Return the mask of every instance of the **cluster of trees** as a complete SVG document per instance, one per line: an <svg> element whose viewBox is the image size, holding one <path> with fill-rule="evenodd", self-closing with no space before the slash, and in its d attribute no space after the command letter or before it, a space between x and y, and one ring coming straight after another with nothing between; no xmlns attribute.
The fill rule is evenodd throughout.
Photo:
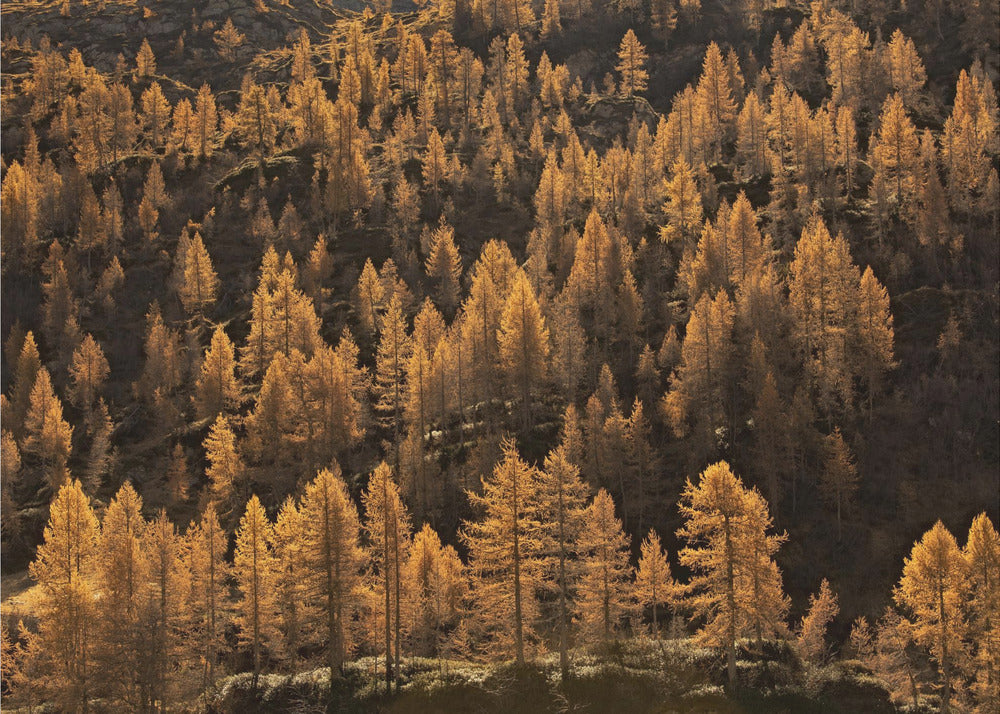
<svg viewBox="0 0 1000 714"><path fill-rule="evenodd" d="M696 641L726 651L729 684L737 682L736 655L739 640L788 639L805 662L821 665L828 656L825 631L838 612L837 598L825 579L797 628L788 627L789 602L774 555L788 536L774 533L766 501L720 461L686 484L679 505L685 523L677 533L687 544L677 558L692 575L686 584L675 582L658 534L650 529L633 570L629 544L611 497L602 489L592 498L563 441L538 469L525 462L510 441L494 471L484 479L482 494L469 493L481 517L462 526L467 563L425 522L417 533L389 465L378 465L361 496L362 517L337 466L320 471L298 499L286 499L273 523L257 497L252 495L232 536L221 526L214 502L180 535L163 510L147 521L140 495L126 482L99 518L78 479L63 485L51 504L49 522L31 570L41 589L34 630L21 626L16 646L4 625L4 670L12 694L23 702L55 701L68 710L79 710L92 697L105 697L136 710L159 710L190 691L192 679L210 689L228 665L252 670L254 690L261 671L296 668L309 659L321 659L334 679L351 653L372 653L376 677L381 666L387 686L398 685L402 656L474 656L520 663L550 647L559 651L563 678L571 676L570 649L648 632L658 639L667 612L687 615L697 626ZM896 602L873 631L863 617L854 623L850 647L915 704L922 688L939 688L943 710L955 696L986 711L999 701L997 631L1000 614L1000 535L984 513L974 521L964 550L940 521L914 545L893 598ZM927 682L919 677L912 645L930 656L937 666Z"/></svg>
<svg viewBox="0 0 1000 714"><path fill-rule="evenodd" d="M980 334L995 313L971 307L995 297L1000 143L989 3L963 2L890 13L883 2L849 12L821 2L800 13L747 2L734 9L702 8L699 1L426 0L406 21L381 7L336 21L324 36L296 26L285 47L256 51L230 19L221 28L194 15L174 47L143 45L109 67L72 46L13 32L2 50L21 69L5 88L2 269L17 321L5 326L2 461L3 548L33 565L48 604L20 632L9 627L21 694L61 692L75 703L106 695L137 709L182 695L196 670L207 687L225 667L259 672L325 654L334 673L351 653L380 654L390 680L402 655L450 653L521 660L557 648L567 672L570 647L660 627L676 611L692 615L702 641L728 650L732 677L737 639L791 636L772 523L856 549L869 509L889 509L931 484L919 474L872 478L894 421L947 442L923 465L942 488L995 457L995 343ZM964 550L937 544L953 575L933 612L924 556L914 550L892 609L874 628L860 622L851 645L905 697L933 688L988 708L1000 679L989 616L996 611L995 534L983 516ZM746 37L707 43L698 76L672 97L661 96L674 48L701 42L699 13L725 13ZM805 659L820 660L836 597L824 585L794 636ZM962 22L962 66L938 68L929 26L950 34ZM600 51L568 55L566 44L605 23L615 34ZM691 578L675 584L657 531L687 542L672 558ZM929 288L940 297L941 320L903 311ZM904 542L929 523L928 503L899 527ZM983 509L979 501L940 515L951 524ZM940 677L929 679L912 644L930 653ZM209 45L223 67L204 82L205 51ZM905 316L911 329L904 359L895 324ZM77 630L54 625L69 612L82 612ZM159 643L143 656L126 650L135 641ZM982 406L967 404L971 388L987 393ZM913 348L916 321L929 344ZM682 527L670 508L680 490ZM791 17L772 38L760 35Z"/></svg>

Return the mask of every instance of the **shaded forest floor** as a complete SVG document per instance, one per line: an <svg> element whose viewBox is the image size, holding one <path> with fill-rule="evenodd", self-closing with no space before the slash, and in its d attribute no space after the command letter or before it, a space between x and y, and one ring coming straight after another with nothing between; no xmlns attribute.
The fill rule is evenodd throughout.
<svg viewBox="0 0 1000 714"><path fill-rule="evenodd" d="M697 646L689 639L655 641L648 639L606 645L598 651L573 653L572 680L561 681L557 654L549 654L520 669L511 664L485 665L453 660L405 659L400 692L387 695L380 677L382 664L369 657L351 663L332 693L325 668L292 675L262 675L256 696L251 690L251 674L243 673L220 682L215 694L200 701L194 710L200 714L229 714L255 712L379 712L432 714L437 712L528 713L543 712L797 712L893 712L894 708L884 687L857 662L843 661L819 668L805 668L784 645L766 643L759 649L750 642L739 654L740 690L731 696L724 690L725 661L717 652Z"/></svg>

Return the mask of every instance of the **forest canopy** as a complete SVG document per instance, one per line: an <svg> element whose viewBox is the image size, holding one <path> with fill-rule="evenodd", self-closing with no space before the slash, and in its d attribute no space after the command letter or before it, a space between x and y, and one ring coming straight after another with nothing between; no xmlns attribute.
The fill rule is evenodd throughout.
<svg viewBox="0 0 1000 714"><path fill-rule="evenodd" d="M449 696L481 711L658 710L996 711L1000 704L1000 242L1000 132L997 95L1000 13L995 2L627 0L126 1L24 1L2 6L0 494L3 586L0 690L5 708L67 711L285 711L291 704L450 711Z"/></svg>

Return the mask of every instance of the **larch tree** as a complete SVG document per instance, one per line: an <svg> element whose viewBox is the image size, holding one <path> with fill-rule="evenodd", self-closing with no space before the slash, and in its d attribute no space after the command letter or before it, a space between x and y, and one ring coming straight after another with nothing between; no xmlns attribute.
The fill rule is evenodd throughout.
<svg viewBox="0 0 1000 714"><path fill-rule="evenodd" d="M432 235L430 252L426 262L426 270L429 277L437 282L437 296L439 305L446 313L453 314L460 297L460 281L462 273L462 263L454 237L454 230L449 226L443 224L434 231Z"/></svg>
<svg viewBox="0 0 1000 714"><path fill-rule="evenodd" d="M78 480L62 484L50 506L48 522L34 560L28 571L41 588L37 612L39 630L29 638L28 650L36 659L42 688L51 694L54 700L68 711L85 711L94 692L94 659L96 647L95 619L97 612L96 594L94 581L98 548L99 526L89 500Z"/></svg>
<svg viewBox="0 0 1000 714"><path fill-rule="evenodd" d="M525 428L530 425L532 391L538 388L546 377L550 347L548 329L536 296L527 276L521 269L515 273L503 311L497 336L499 348L500 363L511 388L519 392L522 405L522 417Z"/></svg>
<svg viewBox="0 0 1000 714"><path fill-rule="evenodd" d="M10 420L9 430L18 439L23 438L25 427L25 418L30 407L31 394L35 385L38 374L42 366L40 356L33 332L28 331L21 342L15 347L11 346L10 353L16 355L9 362L12 366L12 383L8 390L9 404L9 411L5 414Z"/></svg>
<svg viewBox="0 0 1000 714"><path fill-rule="evenodd" d="M25 436L21 446L23 454L36 459L49 486L54 490L60 487L69 478L67 463L71 453L73 429L63 417L63 410L61 402L54 392L48 370L43 367L38 370L34 385L31 391L28 411L25 418L24 429Z"/></svg>
<svg viewBox="0 0 1000 714"><path fill-rule="evenodd" d="M204 355L195 388L195 402L199 418L212 419L238 406L241 399L241 385L235 371L235 353L233 345L226 334L222 325L217 325L210 344Z"/></svg>
<svg viewBox="0 0 1000 714"><path fill-rule="evenodd" d="M209 502L197 524L192 523L187 532L185 552L186 565L192 579L186 611L188 620L187 627L193 642L194 656L202 665L203 689L214 688L220 655L225 646L225 633L229 615L225 603L227 588L226 582L230 569L225 559L229 539L219 522L214 505Z"/></svg>
<svg viewBox="0 0 1000 714"><path fill-rule="evenodd" d="M314 626L325 634L325 646L331 684L341 675L350 647L350 624L363 596L363 575L364 555L359 542L360 524L358 514L338 467L335 463L334 470L324 469L305 488L300 507L303 526L302 540L303 578L310 598L318 603Z"/></svg>
<svg viewBox="0 0 1000 714"><path fill-rule="evenodd" d="M914 640L928 651L936 664L941 690L941 712L950 711L952 688L953 668L962 656L963 642L968 625L963 607L968 589L968 566L954 537L939 520L914 546L910 554L904 561L903 574L893 596L896 603L906 611L910 618Z"/></svg>
<svg viewBox="0 0 1000 714"><path fill-rule="evenodd" d="M702 197L695 180L695 174L683 157L678 157L670 168L670 177L665 184L666 201L664 207L666 223L660 230L660 238L667 243L680 242L683 247L689 245L700 231L704 213Z"/></svg>
<svg viewBox="0 0 1000 714"><path fill-rule="evenodd" d="M828 581L824 578L821 582L818 593L810 595L809 602L809 607L801 622L797 636L796 647L800 657L811 664L816 665L822 664L827 652L827 646L825 640L827 629L839 612L838 596L831 589Z"/></svg>
<svg viewBox="0 0 1000 714"><path fill-rule="evenodd" d="M386 312L381 318L379 328L380 336L376 358L375 391L377 398L375 406L386 424L392 430L394 441L398 443L402 429L406 374L405 366L412 347L410 337L406 332L405 317L399 297L393 294ZM398 454L395 462L398 467Z"/></svg>
<svg viewBox="0 0 1000 714"><path fill-rule="evenodd" d="M214 137L216 133L218 124L218 114L214 96L208 84L203 84L198 92L195 107L195 136L196 156L203 159L211 156L214 146Z"/></svg>
<svg viewBox="0 0 1000 714"><path fill-rule="evenodd" d="M97 583L101 596L99 603L97 660L101 679L112 700L128 708L139 709L147 702L150 669L144 660L152 651L146 646L149 596L148 590L152 585L149 560L144 546L147 524L141 513L142 500L130 483L126 482L111 501L103 518L99 546L101 555L97 570Z"/></svg>
<svg viewBox="0 0 1000 714"><path fill-rule="evenodd" d="M877 134L872 141L872 152L875 159L876 174L872 186L881 183L888 187L900 215L905 217L912 208L917 186L916 182L919 150L919 142L914 124L907 114L901 94L894 94L886 100L879 118L879 126Z"/></svg>
<svg viewBox="0 0 1000 714"><path fill-rule="evenodd" d="M376 468L362 497L362 504L365 512L364 527L382 598L382 613L384 628L385 675L387 691L394 678L398 687L400 667L402 628L401 618L402 578L411 532L410 519L389 466L383 461Z"/></svg>
<svg viewBox="0 0 1000 714"><path fill-rule="evenodd" d="M352 293L352 300L354 304L356 317L365 333L373 335L378 326L378 315L377 310L382 302L384 295L384 286L370 258L367 258L360 274L356 285Z"/></svg>
<svg viewBox="0 0 1000 714"><path fill-rule="evenodd" d="M584 517L584 525L579 536L578 546L582 559L582 572L579 584L579 609L583 627L586 632L605 642L613 638L619 629L622 620L629 610L629 597L631 568L629 564L629 542L623 530L621 521L615 516L615 505L609 493L602 488L587 508Z"/></svg>
<svg viewBox="0 0 1000 714"><path fill-rule="evenodd" d="M859 487L859 478L853 456L838 427L824 440L825 454L823 469L820 476L820 486L828 501L836 507L838 542L842 539L842 511L850 504Z"/></svg>
<svg viewBox="0 0 1000 714"><path fill-rule="evenodd" d="M178 664L183 651L181 641L184 608L190 585L189 574L183 564L183 541L162 508L155 518L147 524L143 545L151 584L147 592L148 599L146 610L151 621L152 640L149 657L151 671L147 675L147 698L150 703L160 702L161 709L166 710L176 691L174 679L179 668Z"/></svg>
<svg viewBox="0 0 1000 714"><path fill-rule="evenodd" d="M620 74L620 93L627 98L633 98L636 94L646 91L649 75L645 68L648 57L645 47L640 43L633 30L629 29L621 41L618 52L618 63L615 70Z"/></svg>
<svg viewBox="0 0 1000 714"><path fill-rule="evenodd" d="M481 520L466 522L462 536L470 551L469 570L475 582L474 589L479 616L475 625L482 628L490 642L504 652L510 652L511 646L518 666L525 663L526 640L533 635L533 622L537 611L536 588L541 575L537 566L543 541L543 527L538 508L539 472L521 459L513 441L507 439L502 445L503 457L491 474L483 478L482 493L467 492L472 505L483 513Z"/></svg>
<svg viewBox="0 0 1000 714"><path fill-rule="evenodd" d="M675 599L677 587L672 577L668 559L656 530L651 529L641 545L640 555L636 569L633 596L640 608L651 610L653 636L658 639L660 635L658 612L660 606L672 603Z"/></svg>
<svg viewBox="0 0 1000 714"><path fill-rule="evenodd" d="M680 511L686 522L676 533L689 544L680 551L680 563L693 571L685 604L697 615L706 619L697 636L704 643L722 647L726 650L729 686L736 685L736 640L757 625L754 614L768 610L782 612L787 609L787 599L782 590L780 577L762 580L753 576L759 574L761 565L770 566L776 571L772 558L786 536L768 533L772 524L763 500L756 491L747 489L724 461L708 466L701 475L697 484L687 481L680 503ZM774 621L772 628L777 631L782 623Z"/></svg>
<svg viewBox="0 0 1000 714"><path fill-rule="evenodd" d="M235 621L240 631L240 640L251 647L253 666L252 690L256 691L262 666L262 650L266 645L277 640L276 616L277 612L275 581L278 570L272 546L273 538L273 527L259 499L255 495L250 498L236 532L236 542L232 571L240 592Z"/></svg>
<svg viewBox="0 0 1000 714"><path fill-rule="evenodd" d="M578 541L585 522L586 514L585 504L589 489L579 477L579 468L571 461L570 448L565 444L560 444L546 456L543 470L540 474L540 499L549 527L549 537L555 550L556 572L555 583L559 596L558 626L560 666L564 680L570 676L569 661L570 629L575 607L576 585L579 578Z"/></svg>
<svg viewBox="0 0 1000 714"><path fill-rule="evenodd" d="M809 221L795 247L795 254L789 269L789 303L793 317L792 331L819 405L827 415L834 413L839 405L850 406L852 402L850 371L845 350L845 336L857 311L858 269L852 262L848 243L841 234L833 239L821 217L814 216Z"/></svg>
<svg viewBox="0 0 1000 714"><path fill-rule="evenodd" d="M109 365L102 349L95 339L88 333L72 355L69 371L71 382L70 395L74 404L78 407L89 413L100 394L110 371Z"/></svg>
<svg viewBox="0 0 1000 714"><path fill-rule="evenodd" d="M236 437L228 419L224 414L220 414L213 423L204 443L208 465L205 473L209 481L207 494L208 500L215 504L224 520L235 521L240 504L236 502L246 486L246 469L237 447Z"/></svg>
<svg viewBox="0 0 1000 714"><path fill-rule="evenodd" d="M974 674L972 688L974 696L981 707L985 710L1000 704L1000 535L985 512L975 517L970 528L964 553L968 568L970 638L974 644L971 667Z"/></svg>
<svg viewBox="0 0 1000 714"><path fill-rule="evenodd" d="M870 419L875 395L881 387L887 372L895 365L894 356L894 340L893 317L890 310L890 299L886 290L878 280L869 265L861 276L858 297L857 334L858 346L856 372L862 377L867 393L868 414Z"/></svg>
<svg viewBox="0 0 1000 714"><path fill-rule="evenodd" d="M448 635L458 627L461 618L463 599L468 589L462 561L453 547L441 544L440 536L426 522L413 539L404 568L403 579L406 584L404 591L410 619L410 640L417 652L433 656L442 656Z"/></svg>
<svg viewBox="0 0 1000 714"><path fill-rule="evenodd" d="M190 315L204 318L206 312L210 310L215 301L219 283L209 255L205 247L200 234L196 232L187 248L185 256L184 281L181 288L180 297L186 312Z"/></svg>
<svg viewBox="0 0 1000 714"><path fill-rule="evenodd" d="M300 511L293 497L288 497L279 510L273 530L274 571L273 576L274 596L277 609L276 624L281 636L281 655L283 660L293 667L298 660L300 647L304 642L304 625L311 619L313 606L308 597L306 584L303 579L306 565L304 559L304 522Z"/></svg>
<svg viewBox="0 0 1000 714"><path fill-rule="evenodd" d="M698 301L691 313L681 351L681 366L663 402L663 407L673 430L680 436L686 435L692 423L701 449L710 452L714 447L712 440L716 429L727 422L727 405L731 404L732 396L730 389L732 362L735 347L733 341L734 309L731 301L725 291L720 290L713 299L706 292Z"/></svg>
<svg viewBox="0 0 1000 714"><path fill-rule="evenodd" d="M144 38L136 57L136 76L141 79L146 79L156 74L157 69L155 56L148 41L148 38Z"/></svg>

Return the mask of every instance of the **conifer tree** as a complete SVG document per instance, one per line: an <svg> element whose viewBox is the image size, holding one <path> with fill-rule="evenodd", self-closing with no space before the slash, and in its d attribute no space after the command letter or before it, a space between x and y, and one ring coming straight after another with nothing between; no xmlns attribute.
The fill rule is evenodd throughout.
<svg viewBox="0 0 1000 714"><path fill-rule="evenodd" d="M229 567L225 560L228 539L219 522L214 505L210 501L197 524L192 523L187 532L186 555L186 564L191 577L191 588L186 611L189 619L189 629L198 661L202 663L202 680L204 689L214 687L219 660L225 646L225 632L228 619L228 613L224 601Z"/></svg>
<svg viewBox="0 0 1000 714"><path fill-rule="evenodd" d="M42 542L29 569L31 576L40 586L40 601L37 609L38 631L29 638L29 652L34 655L41 686L60 706L72 711L86 710L88 701L94 693L94 660L96 648L95 619L97 608L94 580L97 563L99 527L97 519L79 481L74 480L61 486L51 504Z"/></svg>
<svg viewBox="0 0 1000 714"><path fill-rule="evenodd" d="M689 421L696 425L701 448L711 450L710 434L723 423L731 397L728 387L731 383L730 369L734 348L732 336L734 320L734 310L726 292L720 290L713 299L704 293L691 312L681 353L682 364L663 404L670 424L677 435L686 435Z"/></svg>
<svg viewBox="0 0 1000 714"><path fill-rule="evenodd" d="M401 650L401 621L402 573L409 545L411 527L408 514L388 465L384 461L375 468L361 502L365 512L364 527L368 540L373 563L378 575L378 584L382 597L382 614L384 625L385 678L387 691L395 677L398 687ZM393 641L395 645L394 655L392 648Z"/></svg>
<svg viewBox="0 0 1000 714"><path fill-rule="evenodd" d="M151 581L150 563L144 546L147 524L141 513L142 501L130 483L126 482L111 501L103 518L99 546L101 555L97 571L97 583L101 594L99 610L97 662L101 680L108 689L112 699L129 708L140 708L144 699L143 690L150 686L148 666L143 660L147 655L147 628Z"/></svg>
<svg viewBox="0 0 1000 714"><path fill-rule="evenodd" d="M881 182L889 187L900 215L908 216L915 196L919 143L915 128L905 109L902 98L899 94L894 94L886 100L879 118L879 127L877 135L872 141L877 173L875 183Z"/></svg>
<svg viewBox="0 0 1000 714"><path fill-rule="evenodd" d="M205 247L200 234L196 232L185 253L184 281L180 293L180 297L185 309L189 315L204 317L205 313L214 304L218 287L218 279L212 265L210 257Z"/></svg>
<svg viewBox="0 0 1000 714"><path fill-rule="evenodd" d="M390 301L385 315L381 317L380 336L376 361L376 392L377 396L376 409L383 414L385 422L392 428L394 439L398 444L402 423L405 389L405 365L411 349L411 343L406 331L403 312L398 296L393 295Z"/></svg>
<svg viewBox="0 0 1000 714"><path fill-rule="evenodd" d="M858 305L858 362L856 369L864 381L867 394L869 417L871 413L874 396L882 384L886 372L894 366L893 349L894 336L893 323L888 293L878 280L869 265L861 276Z"/></svg>
<svg viewBox="0 0 1000 714"><path fill-rule="evenodd" d="M828 581L824 578L821 582L819 590L817 594L810 595L808 612L803 616L800 626L796 644L800 656L809 663L816 665L821 664L826 653L826 647L825 638L827 629L830 623L839 613L839 606L837 596L831 589Z"/></svg>
<svg viewBox="0 0 1000 714"><path fill-rule="evenodd" d="M607 491L602 488L588 507L584 516L584 525L579 537L579 548L583 555L582 574L579 585L579 608L584 630L604 641L611 639L618 630L623 617L629 609L628 597L630 586L629 545L620 521L615 515L614 503Z"/></svg>
<svg viewBox="0 0 1000 714"><path fill-rule="evenodd" d="M352 296L355 307L355 314L364 331L369 334L373 334L378 326L378 316L376 310L381 303L384 295L384 287L369 257L365 262Z"/></svg>
<svg viewBox="0 0 1000 714"><path fill-rule="evenodd" d="M236 543L233 565L233 574L240 592L235 621L240 630L240 639L251 646L253 661L252 690L256 690L262 666L262 648L276 638L275 616L277 612L275 589L276 562L272 548L273 528L258 498L255 494L249 500L236 532Z"/></svg>
<svg viewBox="0 0 1000 714"><path fill-rule="evenodd" d="M69 478L67 463L71 452L73 428L63 418L62 404L54 392L48 370L43 367L38 370L34 385L30 394L29 408L25 420L24 430L25 436L22 446L23 453L38 460L48 485L54 490L62 485Z"/></svg>
<svg viewBox="0 0 1000 714"><path fill-rule="evenodd" d="M203 419L211 419L239 405L241 394L241 386L235 371L235 357L234 348L222 325L218 325L213 333L212 340L203 358L199 376L195 386L195 401L199 417Z"/></svg>
<svg viewBox="0 0 1000 714"><path fill-rule="evenodd" d="M215 504L224 520L235 520L238 496L245 488L245 466L237 450L236 439L228 419L224 414L220 414L213 424L204 444L208 463L206 474L209 480L209 489L207 494L210 501Z"/></svg>
<svg viewBox="0 0 1000 714"><path fill-rule="evenodd" d="M841 234L832 239L822 219L817 216L810 220L795 248L795 256L790 266L789 289L789 303L794 317L793 332L812 384L818 395L818 402L829 415L839 402L850 406L851 389L847 357L844 352L844 333L849 331L850 323L856 312L857 287L858 283L857 268L852 264L848 244Z"/></svg>
<svg viewBox="0 0 1000 714"><path fill-rule="evenodd" d="M564 679L569 676L569 654L570 630L579 571L577 556L579 552L579 540L587 514L585 507L588 489L579 476L579 469L571 460L571 447L564 443L558 446L546 456L543 469L540 473L540 499L549 527L549 538L557 552L555 584L559 597L558 626L560 665Z"/></svg>
<svg viewBox="0 0 1000 714"><path fill-rule="evenodd" d="M842 537L842 511L852 500L858 488L859 479L852 455L838 427L826 439L825 444L826 452L823 471L821 475L820 484L827 499L835 505L837 513L838 542Z"/></svg>
<svg viewBox="0 0 1000 714"><path fill-rule="evenodd" d="M471 503L484 514L480 521L466 522L462 536L470 550L469 572L475 580L474 592L479 612L475 625L483 628L492 645L509 654L511 647L517 664L524 665L526 642L533 634L533 623L537 611L536 586L541 575L537 566L542 544L542 524L538 507L539 476L537 470L520 459L514 442L507 440L502 445L503 457L492 473L484 478L482 494L468 492Z"/></svg>
<svg viewBox="0 0 1000 714"><path fill-rule="evenodd" d="M972 689L977 702L984 710L1000 703L1000 621L1000 535L985 512L975 517L970 528L964 553L968 568L970 632L974 634L971 668L974 673Z"/></svg>
<svg viewBox="0 0 1000 714"><path fill-rule="evenodd" d="M180 634L183 624L184 604L187 598L190 585L189 574L183 566L183 541L162 508L156 518L147 524L144 542L145 554L151 581L147 606L148 617L152 620L152 642L150 647L148 681L146 696L151 708L155 702L160 702L160 708L166 710L176 688L173 685L182 651Z"/></svg>
<svg viewBox="0 0 1000 714"><path fill-rule="evenodd" d="M780 575L771 558L785 539L784 535L769 534L771 523L766 504L755 490L747 490L725 461L708 467L701 475L696 486L688 479L680 503L680 511L686 522L676 533L689 543L680 553L680 563L693 571L685 603L696 614L707 619L697 635L702 642L726 648L729 686L736 684L736 639L755 624L754 613L767 611L782 614L787 610L787 599L782 591ZM773 576L763 580L752 576L760 574L762 564ZM783 622L773 621L768 624L770 631L782 631Z"/></svg>
<svg viewBox="0 0 1000 714"><path fill-rule="evenodd" d="M646 91L648 79L648 73L645 68L648 57L645 48L638 40L633 30L629 29L621 41L618 53L618 63L615 70L620 74L620 93L630 99L636 94Z"/></svg>
<svg viewBox="0 0 1000 714"><path fill-rule="evenodd" d="M546 376L549 353L549 332L533 289L523 271L518 270L514 276L508 297L503 309L498 335L499 354L501 365L511 388L519 390L522 404L523 423L526 427L530 424L531 394Z"/></svg>
<svg viewBox="0 0 1000 714"><path fill-rule="evenodd" d="M678 158L671 167L670 174L671 178L665 183L666 202L664 208L667 224L661 228L660 235L661 239L668 243L678 241L683 245L691 242L700 230L703 214L702 198L695 181L695 175L688 163L682 158Z"/></svg>
<svg viewBox="0 0 1000 714"><path fill-rule="evenodd" d="M462 600L467 591L462 562L454 548L442 544L438 535L426 522L420 531L415 534L403 571L404 591L410 615L410 638L418 652L422 652L435 656L440 656L447 636L458 626L462 613Z"/></svg>
<svg viewBox="0 0 1000 714"><path fill-rule="evenodd" d="M70 395L75 405L89 412L102 390L110 370L102 349L89 333L73 353L69 370L71 382Z"/></svg>
<svg viewBox="0 0 1000 714"><path fill-rule="evenodd" d="M950 711L953 672L952 668L961 656L967 625L963 604L968 588L968 573L967 566L955 538L939 520L914 546L909 556L904 561L903 574L893 596L896 603L907 611L911 618L913 637L916 643L928 650L936 665L941 688L941 712Z"/></svg>
<svg viewBox="0 0 1000 714"><path fill-rule="evenodd" d="M136 57L136 76L143 79L148 78L156 74L156 62L155 57L147 38L144 38Z"/></svg>
<svg viewBox="0 0 1000 714"><path fill-rule="evenodd" d="M677 587L672 577L666 554L661 544L659 536L655 530L651 529L641 545L641 553L636 570L633 596L641 608L651 610L653 636L658 639L660 630L659 626L658 607L673 602Z"/></svg>
<svg viewBox="0 0 1000 714"><path fill-rule="evenodd" d="M273 581L275 604L277 609L276 624L281 636L281 654L284 661L294 666L298 659L300 646L303 642L303 627L312 615L312 607L307 595L307 589L303 577L306 565L304 558L304 524L300 510L292 497L288 497L280 508L273 530L273 540L274 566Z"/></svg>
<svg viewBox="0 0 1000 714"><path fill-rule="evenodd" d="M335 678L342 675L342 668L350 648L350 624L362 598L362 579L363 555L359 542L360 525L357 512L341 476L339 467L334 463L334 470L322 469L314 480L307 485L300 505L303 527L302 541L303 579L310 597L317 602L317 620L313 625L325 633L325 645L331 685Z"/></svg>
<svg viewBox="0 0 1000 714"><path fill-rule="evenodd" d="M209 85L203 84L198 92L195 108L195 135L196 157L205 158L211 156L213 149L213 138L216 132L218 121L218 115L215 100Z"/></svg>
<svg viewBox="0 0 1000 714"><path fill-rule="evenodd" d="M445 224L441 224L432 234L431 250L426 263L426 270L429 277L437 281L437 291L438 303L446 313L453 313L458 303L460 295L460 282L462 271L461 259L454 238L454 230Z"/></svg>

